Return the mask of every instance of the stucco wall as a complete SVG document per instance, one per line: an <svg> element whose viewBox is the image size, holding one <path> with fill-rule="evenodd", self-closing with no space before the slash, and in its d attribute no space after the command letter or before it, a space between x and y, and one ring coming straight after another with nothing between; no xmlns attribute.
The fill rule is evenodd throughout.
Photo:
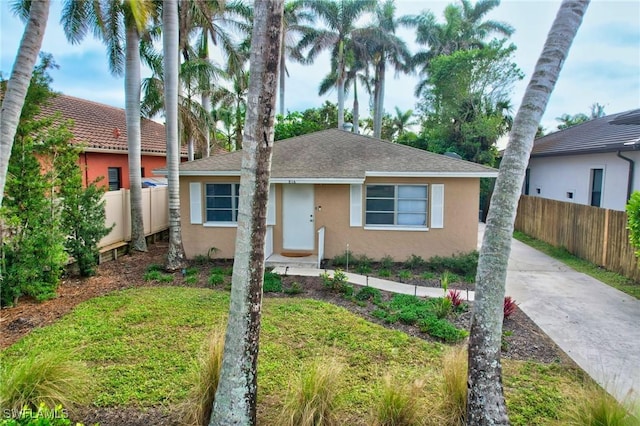
<svg viewBox="0 0 640 426"><path fill-rule="evenodd" d="M591 184L591 169L603 169L603 186L601 207L616 210L624 210L626 203L629 162L618 158L615 153L603 153L601 154L592 154L568 156L533 158L529 161L530 176L529 195L542 197L556 200L588 205L590 204ZM624 152L623 155L636 161L636 171L633 185L633 189L640 189L640 152ZM573 192L573 199L568 198L567 192ZM536 190L540 188L540 194Z"/></svg>
<svg viewBox="0 0 640 426"><path fill-rule="evenodd" d="M108 186L108 180L107 176L109 167L121 167L121 182L122 188L130 189L128 167L128 157L126 153L120 154L96 152L87 152L80 154L79 161L83 175L83 181L86 185L87 182L92 183L97 177L103 177L99 184L103 186ZM141 158L141 167L144 168L145 177L154 177L153 170L166 167L166 156L155 156L143 155Z"/></svg>
<svg viewBox="0 0 640 426"><path fill-rule="evenodd" d="M450 255L456 253L468 252L476 249L477 237L479 193L479 179L432 179L369 178L366 183L379 183L444 184L444 228L415 231L368 230L362 227L352 228L349 223L350 201L350 185L315 185L314 191L315 203L315 229L325 226L325 257L329 258L345 252L347 243L354 254L366 254L376 260L388 254L401 262L413 253L426 258L436 255ZM230 183L239 182L238 178L200 177L181 177L181 191L182 232L187 258L200 254L206 254L212 246L218 249L217 257L230 258L234 256L236 227L209 227L205 225L193 225L189 223L190 213L189 182L209 183L213 182ZM282 185L278 184L275 186L276 198L276 223L273 229L274 254L282 251Z"/></svg>

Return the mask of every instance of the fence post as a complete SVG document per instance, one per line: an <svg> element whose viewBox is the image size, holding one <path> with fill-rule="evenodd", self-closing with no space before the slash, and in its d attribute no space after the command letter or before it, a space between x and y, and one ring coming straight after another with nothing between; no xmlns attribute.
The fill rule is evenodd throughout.
<svg viewBox="0 0 640 426"><path fill-rule="evenodd" d="M607 265L607 259L609 240L609 209L605 209L604 227L603 234L603 240L602 261L603 266Z"/></svg>

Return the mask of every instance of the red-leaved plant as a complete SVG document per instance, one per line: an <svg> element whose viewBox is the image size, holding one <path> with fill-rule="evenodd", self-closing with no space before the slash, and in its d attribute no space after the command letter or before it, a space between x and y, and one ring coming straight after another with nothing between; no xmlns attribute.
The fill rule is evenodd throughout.
<svg viewBox="0 0 640 426"><path fill-rule="evenodd" d="M506 296L504 299L503 310L504 316L503 318L505 319L515 312L517 306L516 301L509 296Z"/></svg>
<svg viewBox="0 0 640 426"><path fill-rule="evenodd" d="M463 300L460 290L454 289L450 289L452 290L449 290L446 296L451 302L452 306L455 308L457 308L462 304Z"/></svg>

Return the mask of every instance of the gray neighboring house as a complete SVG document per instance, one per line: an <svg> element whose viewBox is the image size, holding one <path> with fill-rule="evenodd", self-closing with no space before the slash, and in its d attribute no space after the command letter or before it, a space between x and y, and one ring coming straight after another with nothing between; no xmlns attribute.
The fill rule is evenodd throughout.
<svg viewBox="0 0 640 426"><path fill-rule="evenodd" d="M622 211L632 191L640 189L640 108L629 111L610 115L543 136L535 141L528 167L522 194Z"/></svg>
<svg viewBox="0 0 640 426"><path fill-rule="evenodd" d="M435 255L447 256L477 249L479 183L480 177L496 177L496 169L336 129L332 129L274 142L267 220L268 229L265 256L313 256L319 261L341 254L348 248L355 254L364 254L377 260L388 254L400 262L413 254L428 258ZM180 169L180 188L183 240L187 256L206 255L213 246L219 257L230 258L234 256L237 221L237 208L242 152L232 152L181 164Z"/></svg>

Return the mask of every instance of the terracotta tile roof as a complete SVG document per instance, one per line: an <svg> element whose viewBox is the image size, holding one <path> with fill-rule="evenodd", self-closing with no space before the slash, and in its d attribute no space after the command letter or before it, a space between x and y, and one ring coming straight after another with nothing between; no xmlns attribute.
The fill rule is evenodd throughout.
<svg viewBox="0 0 640 426"><path fill-rule="evenodd" d="M640 109L636 109L595 119L572 127L543 136L535 141L531 157L562 155L631 150L635 148L630 144L635 141L640 145Z"/></svg>
<svg viewBox="0 0 640 426"><path fill-rule="evenodd" d="M127 143L127 130L125 113L124 109L114 107L66 95L60 94L51 99L49 103L41 108L41 116L48 116L60 113L64 120L73 120L74 124L72 131L75 143L83 143L88 151L95 150L103 150L124 153L128 152ZM166 139L164 125L142 117L141 124L141 150L143 154L166 154ZM186 151L183 147L183 155L186 155Z"/></svg>
<svg viewBox="0 0 640 426"><path fill-rule="evenodd" d="M272 178L308 178L327 179L346 178L363 179L366 174L378 173L400 175L414 173L427 173L435 175L497 176L497 170L477 164L440 155L410 147L336 129L330 129L275 142L273 151L272 168ZM238 151L181 164L180 175L199 175L231 173L240 171L242 152Z"/></svg>

